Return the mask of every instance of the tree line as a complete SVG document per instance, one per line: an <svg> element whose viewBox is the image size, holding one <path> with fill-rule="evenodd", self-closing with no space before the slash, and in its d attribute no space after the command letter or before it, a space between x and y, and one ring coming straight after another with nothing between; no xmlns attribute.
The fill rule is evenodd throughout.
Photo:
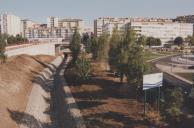
<svg viewBox="0 0 194 128"><path fill-rule="evenodd" d="M129 29L125 31L119 31L115 29L114 29L111 36L110 36L105 33L98 37L91 36L90 38L88 34L83 34L82 42L85 46L86 51L87 53L91 53L94 60L99 61L103 61L107 62L110 66L111 71L117 72L119 73L121 84L123 81L123 77L126 76L127 78L128 85L132 87L133 91L136 96L141 96L142 89L143 75L150 71L149 70L150 68L144 59L144 48L146 45L150 47L151 46L157 46L161 45L161 41L159 38L149 37L142 36L138 37L135 32L131 29ZM165 94L162 98L161 109L161 117L165 120L171 123L180 121L180 116L182 115L181 110L183 99L182 91L179 87L174 89L164 89L163 92ZM174 42L178 42L176 40L175 38Z"/></svg>

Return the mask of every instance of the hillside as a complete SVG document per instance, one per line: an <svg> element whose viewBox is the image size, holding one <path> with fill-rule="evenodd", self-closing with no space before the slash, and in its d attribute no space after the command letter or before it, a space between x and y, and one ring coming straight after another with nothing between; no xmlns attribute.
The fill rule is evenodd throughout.
<svg viewBox="0 0 194 128"><path fill-rule="evenodd" d="M21 55L19 56L9 58L6 64L1 64L0 67L0 118L0 128L17 128L17 125L15 121L14 121L10 118L10 114L8 110L13 110L22 112L23 110L24 112L28 99L28 97L31 91L32 85L32 80L35 75L44 68L44 63L49 63L56 57L43 55L35 56Z"/></svg>

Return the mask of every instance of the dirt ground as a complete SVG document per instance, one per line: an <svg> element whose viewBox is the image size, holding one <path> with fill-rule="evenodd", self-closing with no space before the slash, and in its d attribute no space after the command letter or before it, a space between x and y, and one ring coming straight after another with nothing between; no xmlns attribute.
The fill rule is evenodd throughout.
<svg viewBox="0 0 194 128"><path fill-rule="evenodd" d="M76 100L77 104L81 111L84 120L86 124L87 128L144 128L151 127L155 128L155 127L159 128L158 116L155 111L150 111L146 120L143 115L143 102L137 100L133 97L129 87L125 84L120 84L119 78L106 71L101 68L100 64L96 62L92 62L92 75L91 79L84 83L86 84L77 85L75 81L75 77L71 77L70 73L72 73L71 69L67 69L67 72L65 73L65 77L71 89L73 95Z"/></svg>
<svg viewBox="0 0 194 128"><path fill-rule="evenodd" d="M3 64L0 65L0 128L18 128L17 123L11 119L10 115L10 111L16 111L23 112L25 109L28 99L28 97L31 91L32 86L32 80L35 75L44 68L44 63L49 63L56 57L43 55L36 56L20 55L18 56L12 57L7 60L7 63Z"/></svg>

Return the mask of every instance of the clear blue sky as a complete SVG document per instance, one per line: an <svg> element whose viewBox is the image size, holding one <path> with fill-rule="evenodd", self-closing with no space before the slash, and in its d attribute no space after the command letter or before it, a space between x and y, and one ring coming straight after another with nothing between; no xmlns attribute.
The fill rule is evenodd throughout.
<svg viewBox="0 0 194 128"><path fill-rule="evenodd" d="M39 22L46 23L46 18L49 16L57 16L64 17L81 18L85 20L87 24L91 25L94 18L102 16L106 16L127 17L131 16L134 17L168 17L173 18L179 15L183 15L194 14L194 0L0 0L0 13L5 12L9 12L21 17L31 19Z"/></svg>

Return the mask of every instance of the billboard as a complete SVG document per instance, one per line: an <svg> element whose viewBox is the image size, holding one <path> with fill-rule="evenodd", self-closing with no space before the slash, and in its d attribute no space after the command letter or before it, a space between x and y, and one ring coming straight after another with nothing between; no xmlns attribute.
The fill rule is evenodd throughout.
<svg viewBox="0 0 194 128"><path fill-rule="evenodd" d="M143 78L143 90L145 90L153 88L162 86L163 80L163 73L154 73L156 74L152 74L144 75Z"/></svg>

